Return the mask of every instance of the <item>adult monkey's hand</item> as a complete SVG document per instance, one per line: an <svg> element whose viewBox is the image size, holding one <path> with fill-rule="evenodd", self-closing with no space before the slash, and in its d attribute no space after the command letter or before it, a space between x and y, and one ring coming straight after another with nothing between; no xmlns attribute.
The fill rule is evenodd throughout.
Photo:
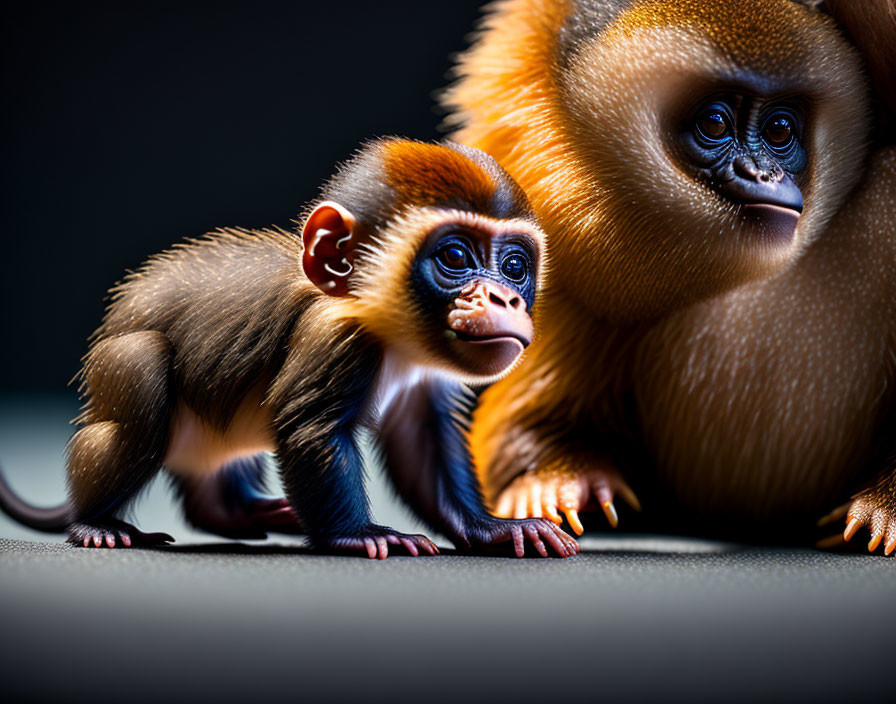
<svg viewBox="0 0 896 704"><path fill-rule="evenodd" d="M599 505L611 526L616 529L619 522L614 500L617 495L637 511L641 510L640 502L634 492L622 477L618 470L609 463L596 461L587 466L556 463L518 476L500 493L495 505L495 514L500 517L509 518L545 517L559 525L562 521L561 511L565 515L570 527L579 535L583 534L584 528L578 515L579 511L586 510L593 497Z"/></svg>

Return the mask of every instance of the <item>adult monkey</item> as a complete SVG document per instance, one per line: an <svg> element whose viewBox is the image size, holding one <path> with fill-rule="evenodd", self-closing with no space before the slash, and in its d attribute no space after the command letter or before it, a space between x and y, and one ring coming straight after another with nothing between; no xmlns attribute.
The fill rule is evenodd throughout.
<svg viewBox="0 0 896 704"><path fill-rule="evenodd" d="M445 96L457 140L491 152L527 191L550 237L552 283L543 308L544 333L519 370L485 394L470 437L487 495L503 514L556 516L558 506L580 531L578 513L595 494L614 524L613 493L630 494L622 474L636 486L661 524L721 534L793 538L810 532L817 517L868 481L868 490L835 517L848 517L847 539L863 524L871 531L870 549L896 550L896 414L894 402L896 355L896 154L882 135L869 162L865 157L870 116L861 60L820 9L786 0L675 0L506 0L493 5L478 41L460 60L458 82ZM869 60L879 84L887 81L885 48ZM868 3L886 29L887 3Z"/></svg>

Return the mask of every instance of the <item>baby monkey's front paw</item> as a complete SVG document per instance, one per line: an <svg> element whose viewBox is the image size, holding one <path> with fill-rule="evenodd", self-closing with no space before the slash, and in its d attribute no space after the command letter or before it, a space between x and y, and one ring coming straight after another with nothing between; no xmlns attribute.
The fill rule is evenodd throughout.
<svg viewBox="0 0 896 704"><path fill-rule="evenodd" d="M516 557L522 558L525 553L525 544L528 540L542 557L548 557L547 543L559 557L569 557L577 554L579 550L578 542L552 523L544 519L534 518L519 520L508 520L497 518L491 518L478 522L469 528L464 536L471 550L482 552L495 552L495 548L501 549L501 544L511 543Z"/></svg>
<svg viewBox="0 0 896 704"><path fill-rule="evenodd" d="M384 526L372 525L354 535L334 536L326 539L320 547L334 551L364 552L371 559L386 559L389 554L389 545L400 546L412 556L417 557L422 551L431 555L439 554L439 548L426 536L415 534L404 534Z"/></svg>
<svg viewBox="0 0 896 704"><path fill-rule="evenodd" d="M585 530L577 513L584 509L594 495L612 528L617 527L619 521L614 501L617 494L636 511L642 510L637 496L614 467L608 464L602 464L588 469L574 469L549 468L521 474L501 493L496 504L495 514L500 517L513 518L539 517L544 516L558 525L562 523L561 511L565 514L570 527L580 536Z"/></svg>
<svg viewBox="0 0 896 704"><path fill-rule="evenodd" d="M845 518L846 526L843 533L818 542L819 547L839 547L850 541L863 527L868 529L871 537L867 547L868 551L873 553L883 544L883 554L890 557L896 550L896 500L889 482L883 482L861 492L854 497L852 501L836 509L818 522L822 526Z"/></svg>

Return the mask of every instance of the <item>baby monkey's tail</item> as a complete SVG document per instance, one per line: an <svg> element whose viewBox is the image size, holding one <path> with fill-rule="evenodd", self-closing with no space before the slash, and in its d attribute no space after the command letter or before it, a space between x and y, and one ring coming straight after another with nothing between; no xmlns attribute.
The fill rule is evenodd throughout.
<svg viewBox="0 0 896 704"><path fill-rule="evenodd" d="M67 502L54 507L44 508L33 506L25 502L13 491L0 469L0 509L13 519L26 526L36 530L54 533L64 533L70 522L71 504Z"/></svg>

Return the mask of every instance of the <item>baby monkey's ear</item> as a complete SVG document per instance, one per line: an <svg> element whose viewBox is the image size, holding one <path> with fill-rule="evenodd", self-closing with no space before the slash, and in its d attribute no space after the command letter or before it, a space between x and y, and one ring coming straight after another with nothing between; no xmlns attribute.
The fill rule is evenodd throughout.
<svg viewBox="0 0 896 704"><path fill-rule="evenodd" d="M333 296L348 296L348 283L352 274L355 249L354 231L356 226L355 217L346 209L334 201L325 201L316 206L305 222L302 233L304 251L302 264L305 273L309 280L323 292Z"/></svg>

